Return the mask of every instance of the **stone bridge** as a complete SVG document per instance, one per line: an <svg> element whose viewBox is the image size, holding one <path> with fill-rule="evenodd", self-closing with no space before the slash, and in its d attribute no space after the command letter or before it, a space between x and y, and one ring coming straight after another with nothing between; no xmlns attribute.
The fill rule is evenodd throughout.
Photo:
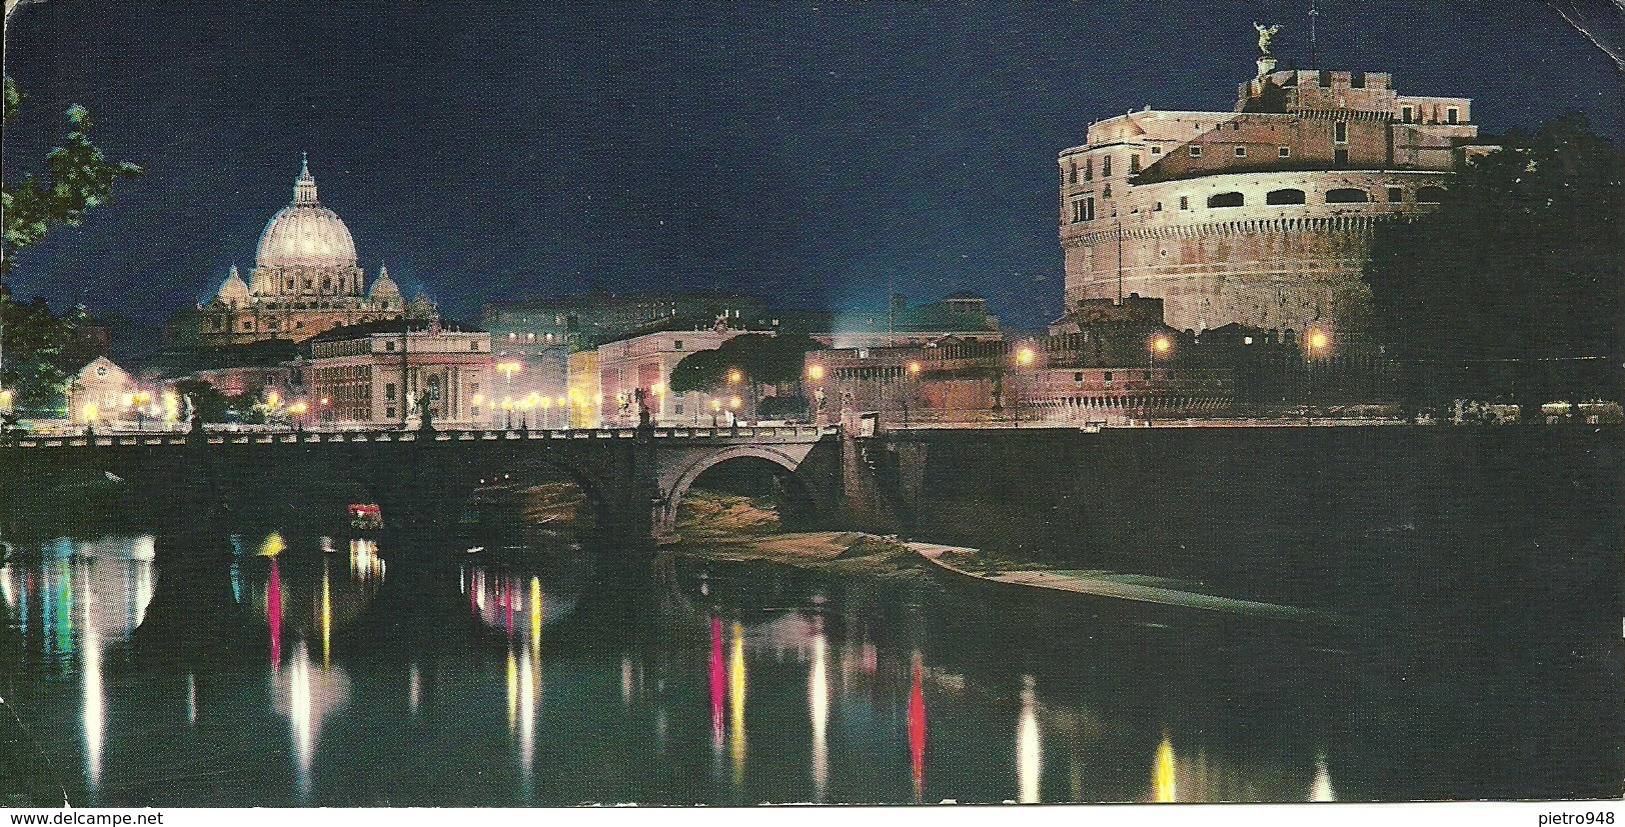
<svg viewBox="0 0 1625 827"><path fill-rule="evenodd" d="M293 509L330 509L336 517L345 502L379 502L389 523L455 525L469 496L486 481L568 477L577 484L591 502L599 531L619 541L641 545L674 540L678 508L688 487L709 468L738 459L768 463L796 499L794 507L813 514L827 510L840 495L839 462L825 461L812 474L803 466L820 444L831 458L837 454L838 426L794 425L726 428L688 427L506 431L362 431L328 432L141 434L19 438L0 448L0 497L9 513L61 509L68 500L59 493L74 486L119 484L150 518L193 517L256 504L277 503Z"/></svg>

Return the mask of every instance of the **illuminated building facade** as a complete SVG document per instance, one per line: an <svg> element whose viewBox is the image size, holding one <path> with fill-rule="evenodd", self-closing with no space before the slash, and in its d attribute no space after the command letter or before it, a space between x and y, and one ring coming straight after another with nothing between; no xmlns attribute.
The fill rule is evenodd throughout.
<svg viewBox="0 0 1625 827"><path fill-rule="evenodd" d="M1169 326L1198 331L1234 322L1258 329L1360 329L1368 301L1361 277L1375 223L1429 211L1442 199L1444 175L1479 150L1468 98L1402 96L1387 73L1332 71L1274 71L1274 58L1260 58L1257 75L1241 85L1233 112L1145 110L1099 121L1089 127L1085 144L1060 151L1059 237L1065 254L1065 296L1068 309L1085 299L1119 299L1130 293L1163 299Z"/></svg>
<svg viewBox="0 0 1625 827"><path fill-rule="evenodd" d="M295 182L293 200L270 219L260 237L254 268L245 282L234 265L212 299L196 308L197 344L204 346L238 345L271 339L304 341L335 327L403 317L426 321L437 316L434 304L421 294L407 302L384 266L370 286L365 285L351 233L338 215L318 201L316 183L306 163Z"/></svg>
<svg viewBox="0 0 1625 827"><path fill-rule="evenodd" d="M309 340L309 357L304 365L311 422L362 427L411 425L422 419L418 401L426 395L432 420L436 426L482 428L492 425L493 366L489 333L456 325L400 319L334 328Z"/></svg>

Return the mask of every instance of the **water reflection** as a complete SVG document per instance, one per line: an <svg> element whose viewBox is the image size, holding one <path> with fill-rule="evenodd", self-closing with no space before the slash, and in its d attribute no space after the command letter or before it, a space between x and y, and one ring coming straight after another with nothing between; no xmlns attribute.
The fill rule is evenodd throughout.
<svg viewBox="0 0 1625 827"><path fill-rule="evenodd" d="M237 538L232 556L206 557L187 578L159 576L151 538L53 542L0 568L0 593L12 620L5 666L19 660L24 714L60 766L72 768L76 800L100 803L279 803L505 804L637 801L652 803L871 802L1326 800L1372 796L1346 738L1334 737L1337 709L1281 702L1315 675L1293 659L1293 682L1247 672L1257 708L1237 705L1236 668L1198 643L1159 643L1140 627L1124 626L1119 644L1091 641L1085 663L1075 649L1045 650L1046 641L1068 639L1052 615L987 612L922 586L880 587L762 567L677 564L647 599L652 622L634 623L594 609L580 562L542 555L473 562L434 550L403 558L376 545L261 531ZM221 655L183 660L132 657L126 645L138 626L183 612L182 636L230 626L242 633L214 638ZM209 760L228 755L240 784L218 794L204 779L155 790L130 780L188 766L206 780ZM172 603L175 591L199 578L213 584L215 602ZM260 746L268 706L279 749Z"/></svg>
<svg viewBox="0 0 1625 827"><path fill-rule="evenodd" d="M1016 767L1019 784L1018 803L1039 803L1041 799L1042 750L1037 713L1036 695L1033 676L1023 676L1024 685L1021 695L1021 710L1017 728L1016 745Z"/></svg>
<svg viewBox="0 0 1625 827"><path fill-rule="evenodd" d="M1152 801L1159 803L1172 803L1178 801L1177 769L1175 756L1169 736L1165 733L1156 750L1153 762L1152 782L1153 794Z"/></svg>
<svg viewBox="0 0 1625 827"><path fill-rule="evenodd" d="M299 801L309 802L312 790L312 766L324 720L338 714L349 700L350 681L343 668L313 665L307 642L301 638L294 645L288 668L275 674L272 679L272 691L276 710L287 718Z"/></svg>
<svg viewBox="0 0 1625 827"><path fill-rule="evenodd" d="M107 649L127 640L144 619L159 578L154 567L154 539L150 536L79 541L62 538L42 544L36 556L16 556L0 568L0 593L22 644L19 668L44 670L57 680L78 679L77 719L85 784L92 801L101 785L108 716L105 668Z"/></svg>
<svg viewBox="0 0 1625 827"><path fill-rule="evenodd" d="M811 769L815 802L823 802L828 776L828 748L827 733L830 693L827 662L827 640L821 616L813 615L812 622L811 654L808 677L808 705L812 731L811 752Z"/></svg>

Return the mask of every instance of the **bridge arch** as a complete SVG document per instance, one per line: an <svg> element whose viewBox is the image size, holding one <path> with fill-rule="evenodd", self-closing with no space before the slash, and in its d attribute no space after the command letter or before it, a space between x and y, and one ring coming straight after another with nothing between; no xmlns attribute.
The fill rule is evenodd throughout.
<svg viewBox="0 0 1625 827"><path fill-rule="evenodd" d="M750 459L769 463L784 471L779 476L797 489L803 506L810 510L816 506L816 498L811 489L796 473L807 453L804 446L782 446L798 450L788 451L773 445L732 445L694 456L686 457L660 476L657 509L654 529L657 539L674 539L679 509L684 496L695 481L707 471L726 462L742 459Z"/></svg>

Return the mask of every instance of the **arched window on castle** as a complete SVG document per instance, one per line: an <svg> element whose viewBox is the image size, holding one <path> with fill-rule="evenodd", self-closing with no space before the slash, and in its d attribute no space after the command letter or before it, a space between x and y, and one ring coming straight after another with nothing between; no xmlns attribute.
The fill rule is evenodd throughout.
<svg viewBox="0 0 1625 827"><path fill-rule="evenodd" d="M1266 205L1300 205L1306 203L1306 196L1304 191L1299 189L1281 189L1267 192Z"/></svg>
<svg viewBox="0 0 1625 827"><path fill-rule="evenodd" d="M1419 188L1416 192L1416 201L1419 203L1442 203L1445 190L1440 187L1428 186Z"/></svg>
<svg viewBox="0 0 1625 827"><path fill-rule="evenodd" d="M1370 201L1369 195L1364 190L1352 188L1332 189L1326 193L1325 199L1326 203L1366 203Z"/></svg>
<svg viewBox="0 0 1625 827"><path fill-rule="evenodd" d="M1239 207L1244 205L1244 195L1239 192L1229 192L1212 195L1207 199L1207 206L1211 208L1228 207Z"/></svg>

